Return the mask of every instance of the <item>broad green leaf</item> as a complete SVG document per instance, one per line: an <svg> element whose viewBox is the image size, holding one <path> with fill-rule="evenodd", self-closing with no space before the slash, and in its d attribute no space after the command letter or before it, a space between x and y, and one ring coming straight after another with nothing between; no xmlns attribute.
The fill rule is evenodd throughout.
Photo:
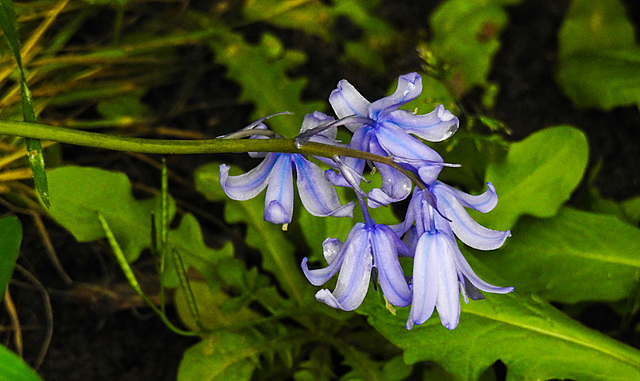
<svg viewBox="0 0 640 381"><path fill-rule="evenodd" d="M24 360L3 345L0 345L0 380L15 381L42 381L38 374L24 362Z"/></svg>
<svg viewBox="0 0 640 381"><path fill-rule="evenodd" d="M213 24L216 20L203 20L203 27L220 29L220 35L207 41L214 52L218 62L227 66L227 76L242 86L240 101L255 103L255 108L251 116L254 120L273 114L286 111L294 112L296 116L281 116L271 121L274 130L289 138L298 134L304 114L318 110L322 110L327 106L322 102L303 102L301 98L306 82L305 78L291 79L287 76L287 71L303 63L306 58L303 53L285 49L280 41L273 35L265 33L257 45L249 45L241 35Z"/></svg>
<svg viewBox="0 0 640 381"><path fill-rule="evenodd" d="M397 316L392 316L376 298L368 298L358 311L367 315L370 323L391 342L404 350L404 360L408 365L421 361L435 361L458 380L475 380L497 360L501 360L507 367L507 380L536 379L615 380L630 380L640 378L640 351L583 326L568 317L537 297L516 289L514 293L503 295L487 294L485 300L470 301L468 305L463 304L460 323L456 329L450 331L443 327L435 314L424 324L409 331L404 327L408 314L408 308L398 309ZM482 270L478 263L470 260L475 270Z"/></svg>
<svg viewBox="0 0 640 381"><path fill-rule="evenodd" d="M199 343L186 350L179 367L177 381L203 381L250 380L255 369L258 365L258 356L264 350L265 340L257 334L249 332L237 333L222 330L220 333L209 336Z"/></svg>
<svg viewBox="0 0 640 381"><path fill-rule="evenodd" d="M640 45L626 48L612 49L601 49L594 51L588 51L578 52L569 57L564 59L559 62L556 78L564 93L579 107L590 107L610 110L616 107L634 105L640 106Z"/></svg>
<svg viewBox="0 0 640 381"><path fill-rule="evenodd" d="M627 19L624 5L618 0L572 0L571 4L559 32L559 59L565 59L576 53L588 51L595 52L605 49L630 47L635 45L635 36L632 23Z"/></svg>
<svg viewBox="0 0 640 381"><path fill-rule="evenodd" d="M67 166L49 170L49 179L51 186L51 207L49 211L54 219L73 234L78 241L85 242L96 240L105 237L104 232L98 219L98 214L102 215L110 226L128 261L131 262L138 258L142 250L151 247L151 215L161 216L161 201L159 196L146 200L138 200L133 196L130 182L126 174L88 167ZM175 205L171 204L169 217L170 221L175 213Z"/></svg>
<svg viewBox="0 0 640 381"><path fill-rule="evenodd" d="M276 276L284 290L295 300L301 303L310 287L303 275L299 263L294 254L294 248L287 236L288 232L284 232L281 226L264 221L264 192L255 198L245 201L230 201L226 203L225 212L225 217L228 223L243 223L247 225L246 243L250 246L259 250L262 255L264 268ZM219 166L215 164L208 164L198 169L196 173L196 189L206 197L215 200L219 195L219 190L212 184L212 180L218 177ZM199 181L203 178L207 181Z"/></svg>
<svg viewBox="0 0 640 381"><path fill-rule="evenodd" d="M567 96L579 107L594 107L607 110L617 107L636 104L640 107L640 47L636 44L633 26L626 16L624 5L618 0L573 0L559 33L559 61L555 79Z"/></svg>
<svg viewBox="0 0 640 381"><path fill-rule="evenodd" d="M520 1L485 0L481 1L457 0L450 0L442 3L433 13L430 17L430 25L433 32L433 38L429 44L429 49L441 60L449 66L452 76L450 80L456 94L460 96L475 86L485 86L494 55L500 47L498 36L508 21L508 16L503 6Z"/></svg>
<svg viewBox="0 0 640 381"><path fill-rule="evenodd" d="M504 230L512 227L519 216L526 214L541 217L551 217L570 196L582 177L588 161L588 145L586 137L580 130L567 126L562 126L544 129L531 135L524 140L511 144L506 159L502 162L489 164L486 173L486 180L494 184L499 197L498 207L486 214L472 213L475 219L491 228Z"/></svg>
<svg viewBox="0 0 640 381"><path fill-rule="evenodd" d="M12 275L15 266L15 262L18 256L22 239L22 225L16 216L8 216L6 217L0 218L0 300L2 300Z"/></svg>
<svg viewBox="0 0 640 381"><path fill-rule="evenodd" d="M629 297L640 279L640 230L619 220L615 216L591 213L564 207L553 218L543 219L526 218L520 221L513 230L513 236L503 248L495 252L483 254L483 263L497 271L516 289L537 294L547 300L566 303L574 303L582 301L614 301Z"/></svg>

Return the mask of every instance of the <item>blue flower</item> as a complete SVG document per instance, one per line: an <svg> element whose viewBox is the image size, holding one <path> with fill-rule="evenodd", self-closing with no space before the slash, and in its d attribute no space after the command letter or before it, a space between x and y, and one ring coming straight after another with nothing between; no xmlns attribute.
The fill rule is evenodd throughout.
<svg viewBox="0 0 640 381"><path fill-rule="evenodd" d="M329 266L321 269L309 270L307 264L308 259L304 258L302 262L302 270L309 281L314 285L319 286L323 284L340 271L335 290L331 292L325 288L316 293L316 299L332 307L348 311L356 309L362 302L368 290L372 269L377 269L378 279L385 297L391 304L401 307L409 305L411 301L411 293L398 260L398 256L409 256L408 248L388 226L374 223L370 220L366 223L358 223L351 230L343 245L338 239L332 238L326 239L323 244L323 252Z"/></svg>
<svg viewBox="0 0 640 381"><path fill-rule="evenodd" d="M358 117L368 118L368 123L359 122L346 125L354 134L348 147L385 156L395 156L401 163L405 158L405 167L416 172L424 183L430 184L435 181L441 169L443 160L435 151L410 134L415 135L423 139L435 142L444 140L456 132L459 124L458 119L441 105L429 114L417 115L409 111L399 109L399 107L416 98L422 91L421 77L416 73L410 73L399 77L397 90L391 95L370 103L347 80L341 80L336 89L330 94L329 101L339 119L354 115ZM388 202L400 200L408 196L411 190L411 181L396 170L386 165L376 164L376 168L380 171L383 181L381 189L388 197ZM347 159L349 165L359 170L364 166L363 160ZM426 164L414 169L409 163L416 160Z"/></svg>
<svg viewBox="0 0 640 381"><path fill-rule="evenodd" d="M460 312L459 292L467 304L469 298L476 300L484 298L480 291L503 294L513 291L513 287L497 287L483 281L475 274L458 248L455 237L471 247L481 250L492 250L500 247L510 235L510 231L500 231L488 229L476 223L465 210L466 207L485 213L494 208L497 203L497 196L492 183L487 183L489 189L481 195L473 196L437 181L425 190L416 189L409 205L405 222L393 228L399 234L407 231L405 237L413 251L414 264L411 284L412 292L412 303L406 329L412 329L414 324L423 324L432 314L436 308L442 323L447 329L454 329L458 324Z"/></svg>
<svg viewBox="0 0 640 381"><path fill-rule="evenodd" d="M229 176L229 166L221 164L219 176L221 187L230 198L236 200L247 200L255 197L266 188L264 219L275 224L289 224L292 219L294 198L293 189L293 174L294 168L298 190L302 203L309 213L315 216L352 217L355 203L351 202L342 206L334 186L327 181L321 168L308 160L303 155L286 153L251 153L252 158L263 156L264 160L255 168L244 174L236 176ZM302 132L333 119L319 112L315 112L306 116L302 127ZM312 138L325 143L331 142L335 137L335 131L329 130ZM257 129L266 129L265 125L261 123L253 127Z"/></svg>

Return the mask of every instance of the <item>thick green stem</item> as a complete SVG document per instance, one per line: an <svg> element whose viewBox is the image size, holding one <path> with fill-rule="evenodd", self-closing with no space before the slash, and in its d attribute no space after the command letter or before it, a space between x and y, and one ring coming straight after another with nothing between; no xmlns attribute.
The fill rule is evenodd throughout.
<svg viewBox="0 0 640 381"><path fill-rule="evenodd" d="M271 152L294 153L323 157L344 156L354 157L389 165L399 170L420 186L422 184L413 174L406 171L398 165L389 157L382 156L347 148L312 142L299 147L295 145L293 139L240 139L177 140L149 139L111 135L57 127L34 123L11 121L0 121L0 135L10 135L51 141L88 147L119 151L160 154L202 154L225 153L258 152Z"/></svg>

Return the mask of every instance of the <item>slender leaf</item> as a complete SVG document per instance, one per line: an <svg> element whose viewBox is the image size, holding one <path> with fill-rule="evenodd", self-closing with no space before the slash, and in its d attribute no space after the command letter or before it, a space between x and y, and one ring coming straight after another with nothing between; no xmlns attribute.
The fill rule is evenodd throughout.
<svg viewBox="0 0 640 381"><path fill-rule="evenodd" d="M36 118L31 97L31 93L27 84L26 77L22 62L18 37L14 8L12 0L0 0L0 26L9 44L20 73L20 86L22 94L22 108L24 121L29 122L36 122ZM28 151L28 159L33 175L36 190L43 203L48 207L50 206L48 184L45 170L45 166L41 143L36 139L26 139L26 147Z"/></svg>
<svg viewBox="0 0 640 381"><path fill-rule="evenodd" d="M22 239L22 225L16 216L8 216L6 217L0 218L0 300L2 300L12 275L15 266L15 262L18 256Z"/></svg>
<svg viewBox="0 0 640 381"><path fill-rule="evenodd" d="M15 381L42 381L42 378L38 376L38 374L24 362L24 360L3 345L0 345L0 380Z"/></svg>

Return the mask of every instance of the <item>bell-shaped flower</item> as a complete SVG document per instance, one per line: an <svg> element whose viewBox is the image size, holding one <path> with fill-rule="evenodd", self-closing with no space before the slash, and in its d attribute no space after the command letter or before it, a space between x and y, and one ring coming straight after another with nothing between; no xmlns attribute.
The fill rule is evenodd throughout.
<svg viewBox="0 0 640 381"><path fill-rule="evenodd" d="M430 184L435 181L441 169L442 158L432 149L410 134L412 134L429 141L441 141L449 137L457 130L459 123L458 119L441 105L428 114L418 115L406 110L399 109L399 107L416 98L422 91L421 76L416 73L410 73L399 77L397 89L393 94L371 103L367 100L346 80L341 80L329 97L329 101L338 117L343 118L355 115L359 119L366 118L367 122L358 122L345 125L355 134L348 147L381 155L403 158L408 161L419 160L430 164L421 167L417 172L424 184ZM403 199L409 195L411 190L411 183L408 178L389 166L376 164L383 180L381 189L389 198L390 202ZM360 163L354 166L363 167Z"/></svg>
<svg viewBox="0 0 640 381"><path fill-rule="evenodd" d="M497 197L493 185L488 183L489 190L478 196L470 195L437 181L425 190L416 189L408 208L405 222L393 228L398 233L408 232L414 260L411 285L413 298L407 328L411 329L414 324L422 324L432 315L434 308L438 311L442 324L449 329L454 329L458 324L460 312L460 292L466 304L469 298L476 300L484 298L480 291L503 294L513 291L513 287L497 287L485 282L475 274L458 248L455 237L471 247L481 250L492 250L500 247L510 235L510 231L500 231L488 229L476 223L468 214L464 208L472 208L481 212L488 212L497 204Z"/></svg>
<svg viewBox="0 0 640 381"><path fill-rule="evenodd" d="M293 186L294 170L299 195L302 203L309 213L315 216L352 217L354 206L353 201L343 206L334 187L325 177L323 170L300 154L282 153L251 153L251 157L264 157L263 161L256 167L244 174L236 176L229 176L229 166L224 164L220 165L219 177L222 190L233 200L247 200L255 197L266 188L264 219L275 224L288 224L292 221L294 199ZM327 120L328 116L317 112L306 116L303 126L303 131ZM331 141L335 136L335 132L329 131L314 138L320 139L324 142ZM267 127L260 123L255 129L263 129Z"/></svg>
<svg viewBox="0 0 640 381"><path fill-rule="evenodd" d="M335 238L327 238L323 244L323 252L328 266L320 269L310 270L307 264L308 259L304 258L302 262L302 270L309 281L314 285L319 286L325 283L339 271L336 288L333 292L323 289L316 293L316 299L334 308L350 311L356 309L362 302L368 290L372 271L375 267L380 285L385 297L389 303L401 307L407 306L411 301L411 293L397 256L407 256L409 252L406 246L388 226L371 222L369 223L358 223L351 230L343 244Z"/></svg>

